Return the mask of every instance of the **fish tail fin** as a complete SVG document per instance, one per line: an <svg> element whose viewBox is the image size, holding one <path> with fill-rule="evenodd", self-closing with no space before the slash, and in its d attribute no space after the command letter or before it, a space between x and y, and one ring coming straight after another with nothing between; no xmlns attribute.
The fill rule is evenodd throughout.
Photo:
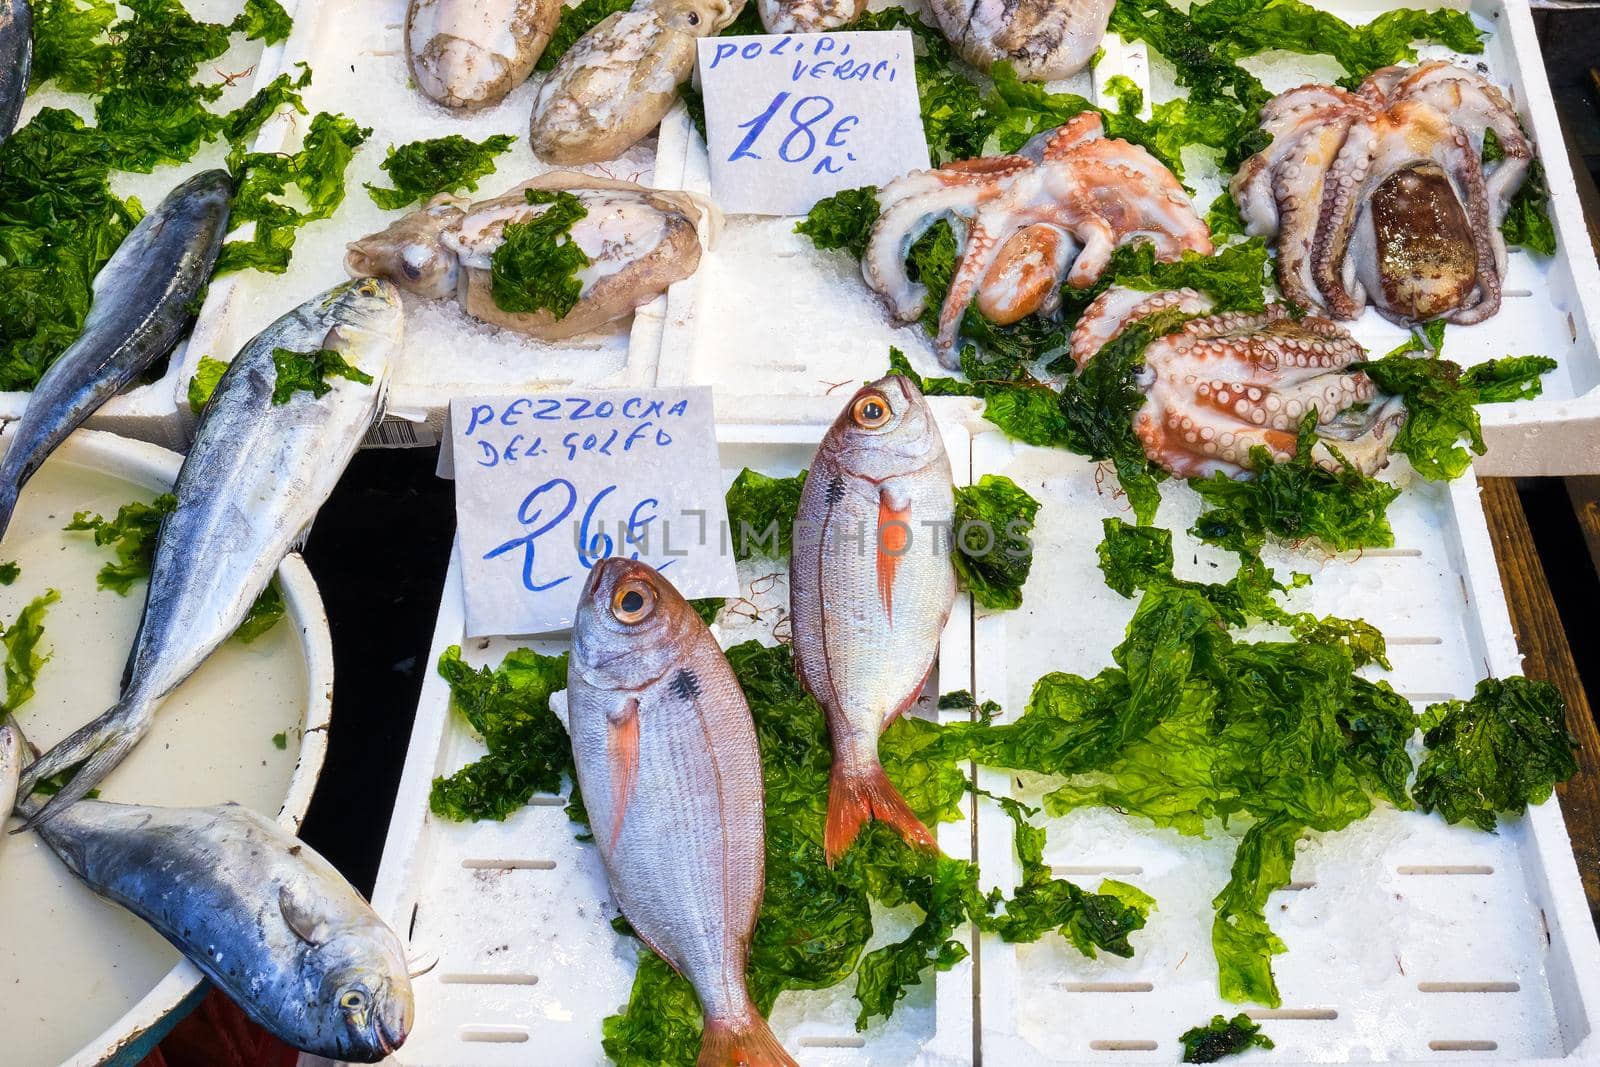
<svg viewBox="0 0 1600 1067"><path fill-rule="evenodd" d="M696 1067L797 1067L796 1061L788 1054L772 1032L766 1020L752 1010L747 1020L735 1025L717 1021L707 1021Z"/></svg>
<svg viewBox="0 0 1600 1067"><path fill-rule="evenodd" d="M870 769L846 768L836 759L830 776L829 797L824 842L826 858L831 867L848 849L866 822L875 819L890 825L910 844L937 851L935 839L892 784L881 766L874 762Z"/></svg>
<svg viewBox="0 0 1600 1067"><path fill-rule="evenodd" d="M116 768L147 731L151 722L150 706L143 702L133 703L125 700L68 736L27 767L22 774L18 792L19 801L29 797L43 780L75 768L71 776L38 812L29 812L24 804L17 805L27 816L29 822L22 829L32 828L48 821L91 791Z"/></svg>

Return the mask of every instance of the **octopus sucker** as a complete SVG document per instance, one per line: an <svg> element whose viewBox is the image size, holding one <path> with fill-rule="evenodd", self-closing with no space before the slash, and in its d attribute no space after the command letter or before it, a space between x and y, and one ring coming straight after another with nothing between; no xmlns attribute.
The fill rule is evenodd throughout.
<svg viewBox="0 0 1600 1067"><path fill-rule="evenodd" d="M1312 460L1330 470L1342 466L1334 450L1366 475L1381 469L1406 413L1399 399L1382 394L1367 375L1351 367L1366 356L1354 339L1333 321L1310 314L1296 321L1283 304L1270 304L1262 313L1210 313L1211 301L1190 289L1150 293L1113 286L1090 304L1072 337L1072 354L1081 369L1102 347L1134 322L1162 310L1178 308L1198 315L1145 347L1137 383L1146 398L1134 414L1133 428L1150 460L1177 475L1247 477L1252 469L1251 448L1264 447L1278 460L1296 455L1300 423L1308 412L1316 412L1317 436Z"/></svg>
<svg viewBox="0 0 1600 1067"><path fill-rule="evenodd" d="M998 323L1014 322L1030 314L1056 312L1060 282L1080 288L1094 284L1117 247L1139 240L1151 241L1158 259L1175 260L1187 251L1211 254L1210 233L1172 174L1142 147L1105 136L1098 113L1083 113L1056 130L1034 138L1017 156L993 157L912 173L880 189L881 213L872 230L862 261L863 276L898 320L912 321L921 315L927 296L925 288L911 280L904 264L912 244L940 220L950 221L958 243L957 267L940 313L935 349L945 366L958 367L957 340L962 317L972 302Z"/></svg>
<svg viewBox="0 0 1600 1067"><path fill-rule="evenodd" d="M1279 95L1262 107L1261 122L1273 141L1242 165L1229 186L1250 234L1276 238L1279 288L1290 302L1346 320L1358 317L1369 302L1390 320L1406 324L1440 318L1461 324L1482 321L1498 311L1507 254L1498 228L1535 155L1512 106L1498 88L1473 71L1437 60L1414 67L1396 66L1373 72L1354 93L1331 86L1303 86ZM1491 130L1502 148L1499 159L1482 161L1483 145Z"/></svg>
<svg viewBox="0 0 1600 1067"><path fill-rule="evenodd" d="M933 0L930 5L942 31L964 60L986 72L998 61L1009 61L1018 77L1027 81L1050 81L1069 77L1085 67L1100 47L1115 0Z"/></svg>
<svg viewBox="0 0 1600 1067"><path fill-rule="evenodd" d="M593 331L627 315L697 269L701 254L699 227L702 220L713 232L718 219L715 207L693 194L651 189L632 183L571 172L552 172L516 186L501 196L469 205L459 197L438 196L424 208L400 218L387 229L350 244L345 267L355 277L384 277L407 291L429 298L457 297L469 315L541 340L558 340ZM527 190L565 190L578 198L587 213L570 228L569 237L591 261L575 275L581 287L576 304L561 318L549 311L514 313L503 311L493 300L490 280L493 253L503 244L507 225L527 221L547 209L527 201Z"/></svg>
<svg viewBox="0 0 1600 1067"><path fill-rule="evenodd" d="M1161 311L1176 309L1188 315L1205 315L1216 306L1211 298L1193 289L1185 289L1149 292L1121 286L1112 286L1093 300L1084 311L1070 337L1070 355L1079 370L1106 344L1117 337L1132 323Z"/></svg>

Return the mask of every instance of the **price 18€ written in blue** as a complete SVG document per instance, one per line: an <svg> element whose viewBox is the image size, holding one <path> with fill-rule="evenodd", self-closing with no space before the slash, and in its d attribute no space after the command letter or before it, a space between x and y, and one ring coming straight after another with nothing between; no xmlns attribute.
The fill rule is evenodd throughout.
<svg viewBox="0 0 1600 1067"><path fill-rule="evenodd" d="M821 95L809 95L798 98L790 105L791 91L779 91L762 112L737 128L748 131L727 159L730 163L743 159L763 159L761 151L773 151L769 144L781 133L776 146L776 157L786 163L800 165L809 163L820 149L823 153L811 167L811 173L841 173L847 163L855 161L856 156L847 149L846 136L861 121L858 115L845 115L827 123L837 108L833 100ZM761 142L770 129L772 136L766 138L766 147Z"/></svg>

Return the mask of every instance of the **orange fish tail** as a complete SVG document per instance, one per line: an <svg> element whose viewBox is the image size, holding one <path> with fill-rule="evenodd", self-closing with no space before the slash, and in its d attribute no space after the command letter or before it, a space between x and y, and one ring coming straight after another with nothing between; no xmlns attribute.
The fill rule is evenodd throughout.
<svg viewBox="0 0 1600 1067"><path fill-rule="evenodd" d="M736 1025L720 1022L707 1021L696 1067L797 1067L796 1061L787 1053L772 1032L767 1022L752 1010L749 1019Z"/></svg>
<svg viewBox="0 0 1600 1067"><path fill-rule="evenodd" d="M830 778L829 798L824 843L827 862L831 866L845 853L868 820L876 819L890 825L911 845L937 851L935 839L892 784L881 766L874 763L870 770L844 770L836 759Z"/></svg>

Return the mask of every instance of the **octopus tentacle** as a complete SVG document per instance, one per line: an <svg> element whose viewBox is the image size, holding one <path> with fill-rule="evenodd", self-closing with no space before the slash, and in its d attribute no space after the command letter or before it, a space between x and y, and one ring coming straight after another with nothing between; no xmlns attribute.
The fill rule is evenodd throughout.
<svg viewBox="0 0 1600 1067"><path fill-rule="evenodd" d="M1214 301L1208 296L1190 288L1152 292L1114 285L1094 299L1085 310L1071 334L1069 344L1070 357L1080 369L1106 344L1117 337L1132 323L1160 311L1176 309L1188 314L1202 315L1214 309Z"/></svg>
<svg viewBox="0 0 1600 1067"><path fill-rule="evenodd" d="M968 232L964 248L939 316L939 329L935 339L935 349L942 362L951 367L959 367L959 360L954 358L955 345L963 314L975 298L978 287L996 261L1004 244L1023 227L1015 226L1005 230L992 230L981 216Z"/></svg>
<svg viewBox="0 0 1600 1067"><path fill-rule="evenodd" d="M958 265L939 317L935 352L947 366L957 366L956 343L965 309L975 300L991 320L1007 324L1034 312L1054 313L1060 301L1058 280L1081 289L1095 282L1117 246L1136 240L1151 240L1159 259L1174 260L1187 251L1212 252L1210 234L1172 173L1144 148L1105 136L1100 114L1086 111L1051 133L1033 139L1020 155L968 161L931 171L916 172L886 185L879 195L880 215L873 226L862 261L863 276L899 320L908 321L923 313L927 289L910 278L904 261L913 243L943 218L957 230Z"/></svg>
<svg viewBox="0 0 1600 1067"><path fill-rule="evenodd" d="M1496 314L1501 304L1504 248L1496 221L1492 218L1489 199L1477 153L1465 134L1458 130L1451 139L1447 148L1454 174L1465 186L1466 206L1476 259L1478 295L1474 302L1445 316L1452 322L1465 325L1480 322Z"/></svg>
<svg viewBox="0 0 1600 1067"><path fill-rule="evenodd" d="M1366 354L1348 333L1330 321L1310 315L1296 322L1284 305L1272 305L1260 313L1230 312L1197 317L1148 345L1141 357L1145 368L1139 383L1146 397L1134 417L1134 430L1150 459L1180 476L1205 476L1219 471L1233 477L1246 476L1252 467L1251 448L1264 446L1276 461L1295 455L1299 425L1306 414L1315 411L1319 441L1312 454L1313 461L1331 468L1340 466L1333 449L1368 474L1382 466L1404 410L1354 365ZM1118 322L1130 323L1141 304L1179 305L1191 295L1179 290L1135 296L1114 289L1091 305L1091 327L1073 337L1087 345L1091 336L1114 337Z"/></svg>
<svg viewBox="0 0 1600 1067"><path fill-rule="evenodd" d="M1311 245L1311 274L1324 305L1336 319L1352 319L1359 316L1365 297L1352 294L1346 287L1343 266L1356 215L1361 205L1361 196L1377 152L1378 134L1369 122L1354 124L1325 178L1317 226Z"/></svg>

